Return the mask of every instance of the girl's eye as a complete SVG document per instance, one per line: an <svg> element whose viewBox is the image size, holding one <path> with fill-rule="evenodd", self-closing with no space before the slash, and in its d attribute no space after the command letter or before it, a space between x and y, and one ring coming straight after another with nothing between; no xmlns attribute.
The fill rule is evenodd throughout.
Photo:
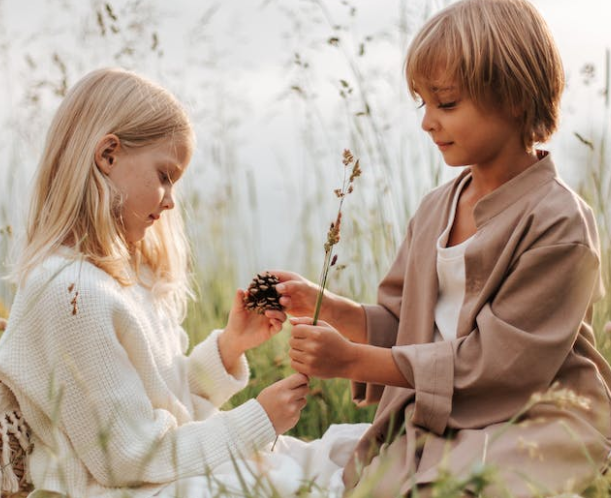
<svg viewBox="0 0 611 498"><path fill-rule="evenodd" d="M159 174L160 180L164 183L170 182L170 178L167 172L160 171Z"/></svg>
<svg viewBox="0 0 611 498"><path fill-rule="evenodd" d="M443 103L439 103L438 106L439 109L451 109L455 107L456 107L457 101L453 101L451 102Z"/></svg>

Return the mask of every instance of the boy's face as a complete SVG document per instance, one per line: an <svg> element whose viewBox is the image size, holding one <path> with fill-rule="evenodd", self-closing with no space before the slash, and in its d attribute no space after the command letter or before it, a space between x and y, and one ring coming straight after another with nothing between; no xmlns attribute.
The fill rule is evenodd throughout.
<svg viewBox="0 0 611 498"><path fill-rule="evenodd" d="M183 145L176 145L169 141L137 149L121 149L116 156L116 163L108 175L123 196L121 210L122 222L126 239L129 243L135 243L143 239L146 229L153 225L160 217L163 211L174 208L173 186L183 174L190 160L190 148Z"/></svg>
<svg viewBox="0 0 611 498"><path fill-rule="evenodd" d="M518 120L494 108L484 109L478 106L460 90L459 86L447 81L434 85L423 85L418 87L418 93L422 99L422 104L425 110L421 125L440 150L446 163L451 166L475 165L485 167L505 158L510 158L512 155L525 152L521 140L521 129Z"/></svg>

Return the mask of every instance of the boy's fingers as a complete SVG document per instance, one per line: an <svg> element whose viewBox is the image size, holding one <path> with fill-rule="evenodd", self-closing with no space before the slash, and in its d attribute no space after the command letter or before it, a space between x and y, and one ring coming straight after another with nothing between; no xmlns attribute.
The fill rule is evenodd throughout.
<svg viewBox="0 0 611 498"><path fill-rule="evenodd" d="M292 325L298 325L303 324L308 325L312 325L313 321L313 318L309 317L292 317L288 319Z"/></svg>
<svg viewBox="0 0 611 498"><path fill-rule="evenodd" d="M284 282L290 280L294 280L298 278L297 274L293 272L281 270L268 270L269 273L276 276L280 281L280 282Z"/></svg>
<svg viewBox="0 0 611 498"><path fill-rule="evenodd" d="M281 283L276 285L276 291L281 294L286 293L290 293L291 287L291 285L287 283Z"/></svg>
<svg viewBox="0 0 611 498"><path fill-rule="evenodd" d="M310 336L308 328L302 326L296 325L298 326L294 326L291 330L291 338L294 339L299 340L308 339Z"/></svg>

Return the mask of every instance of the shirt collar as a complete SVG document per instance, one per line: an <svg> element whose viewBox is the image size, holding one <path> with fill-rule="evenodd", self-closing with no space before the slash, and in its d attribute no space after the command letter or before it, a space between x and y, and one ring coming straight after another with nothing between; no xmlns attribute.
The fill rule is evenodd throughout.
<svg viewBox="0 0 611 498"><path fill-rule="evenodd" d="M537 151L540 160L519 174L479 200L476 204L474 210L474 218L478 229L488 221L513 204L530 191L554 179L557 175L556 169L549 153L545 151Z"/></svg>

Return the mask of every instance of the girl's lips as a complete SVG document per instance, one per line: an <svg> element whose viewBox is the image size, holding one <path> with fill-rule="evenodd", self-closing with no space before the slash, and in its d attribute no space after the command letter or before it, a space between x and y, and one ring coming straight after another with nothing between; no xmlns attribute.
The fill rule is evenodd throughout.
<svg viewBox="0 0 611 498"><path fill-rule="evenodd" d="M453 144L453 142L435 142L435 143L441 151L443 151Z"/></svg>

